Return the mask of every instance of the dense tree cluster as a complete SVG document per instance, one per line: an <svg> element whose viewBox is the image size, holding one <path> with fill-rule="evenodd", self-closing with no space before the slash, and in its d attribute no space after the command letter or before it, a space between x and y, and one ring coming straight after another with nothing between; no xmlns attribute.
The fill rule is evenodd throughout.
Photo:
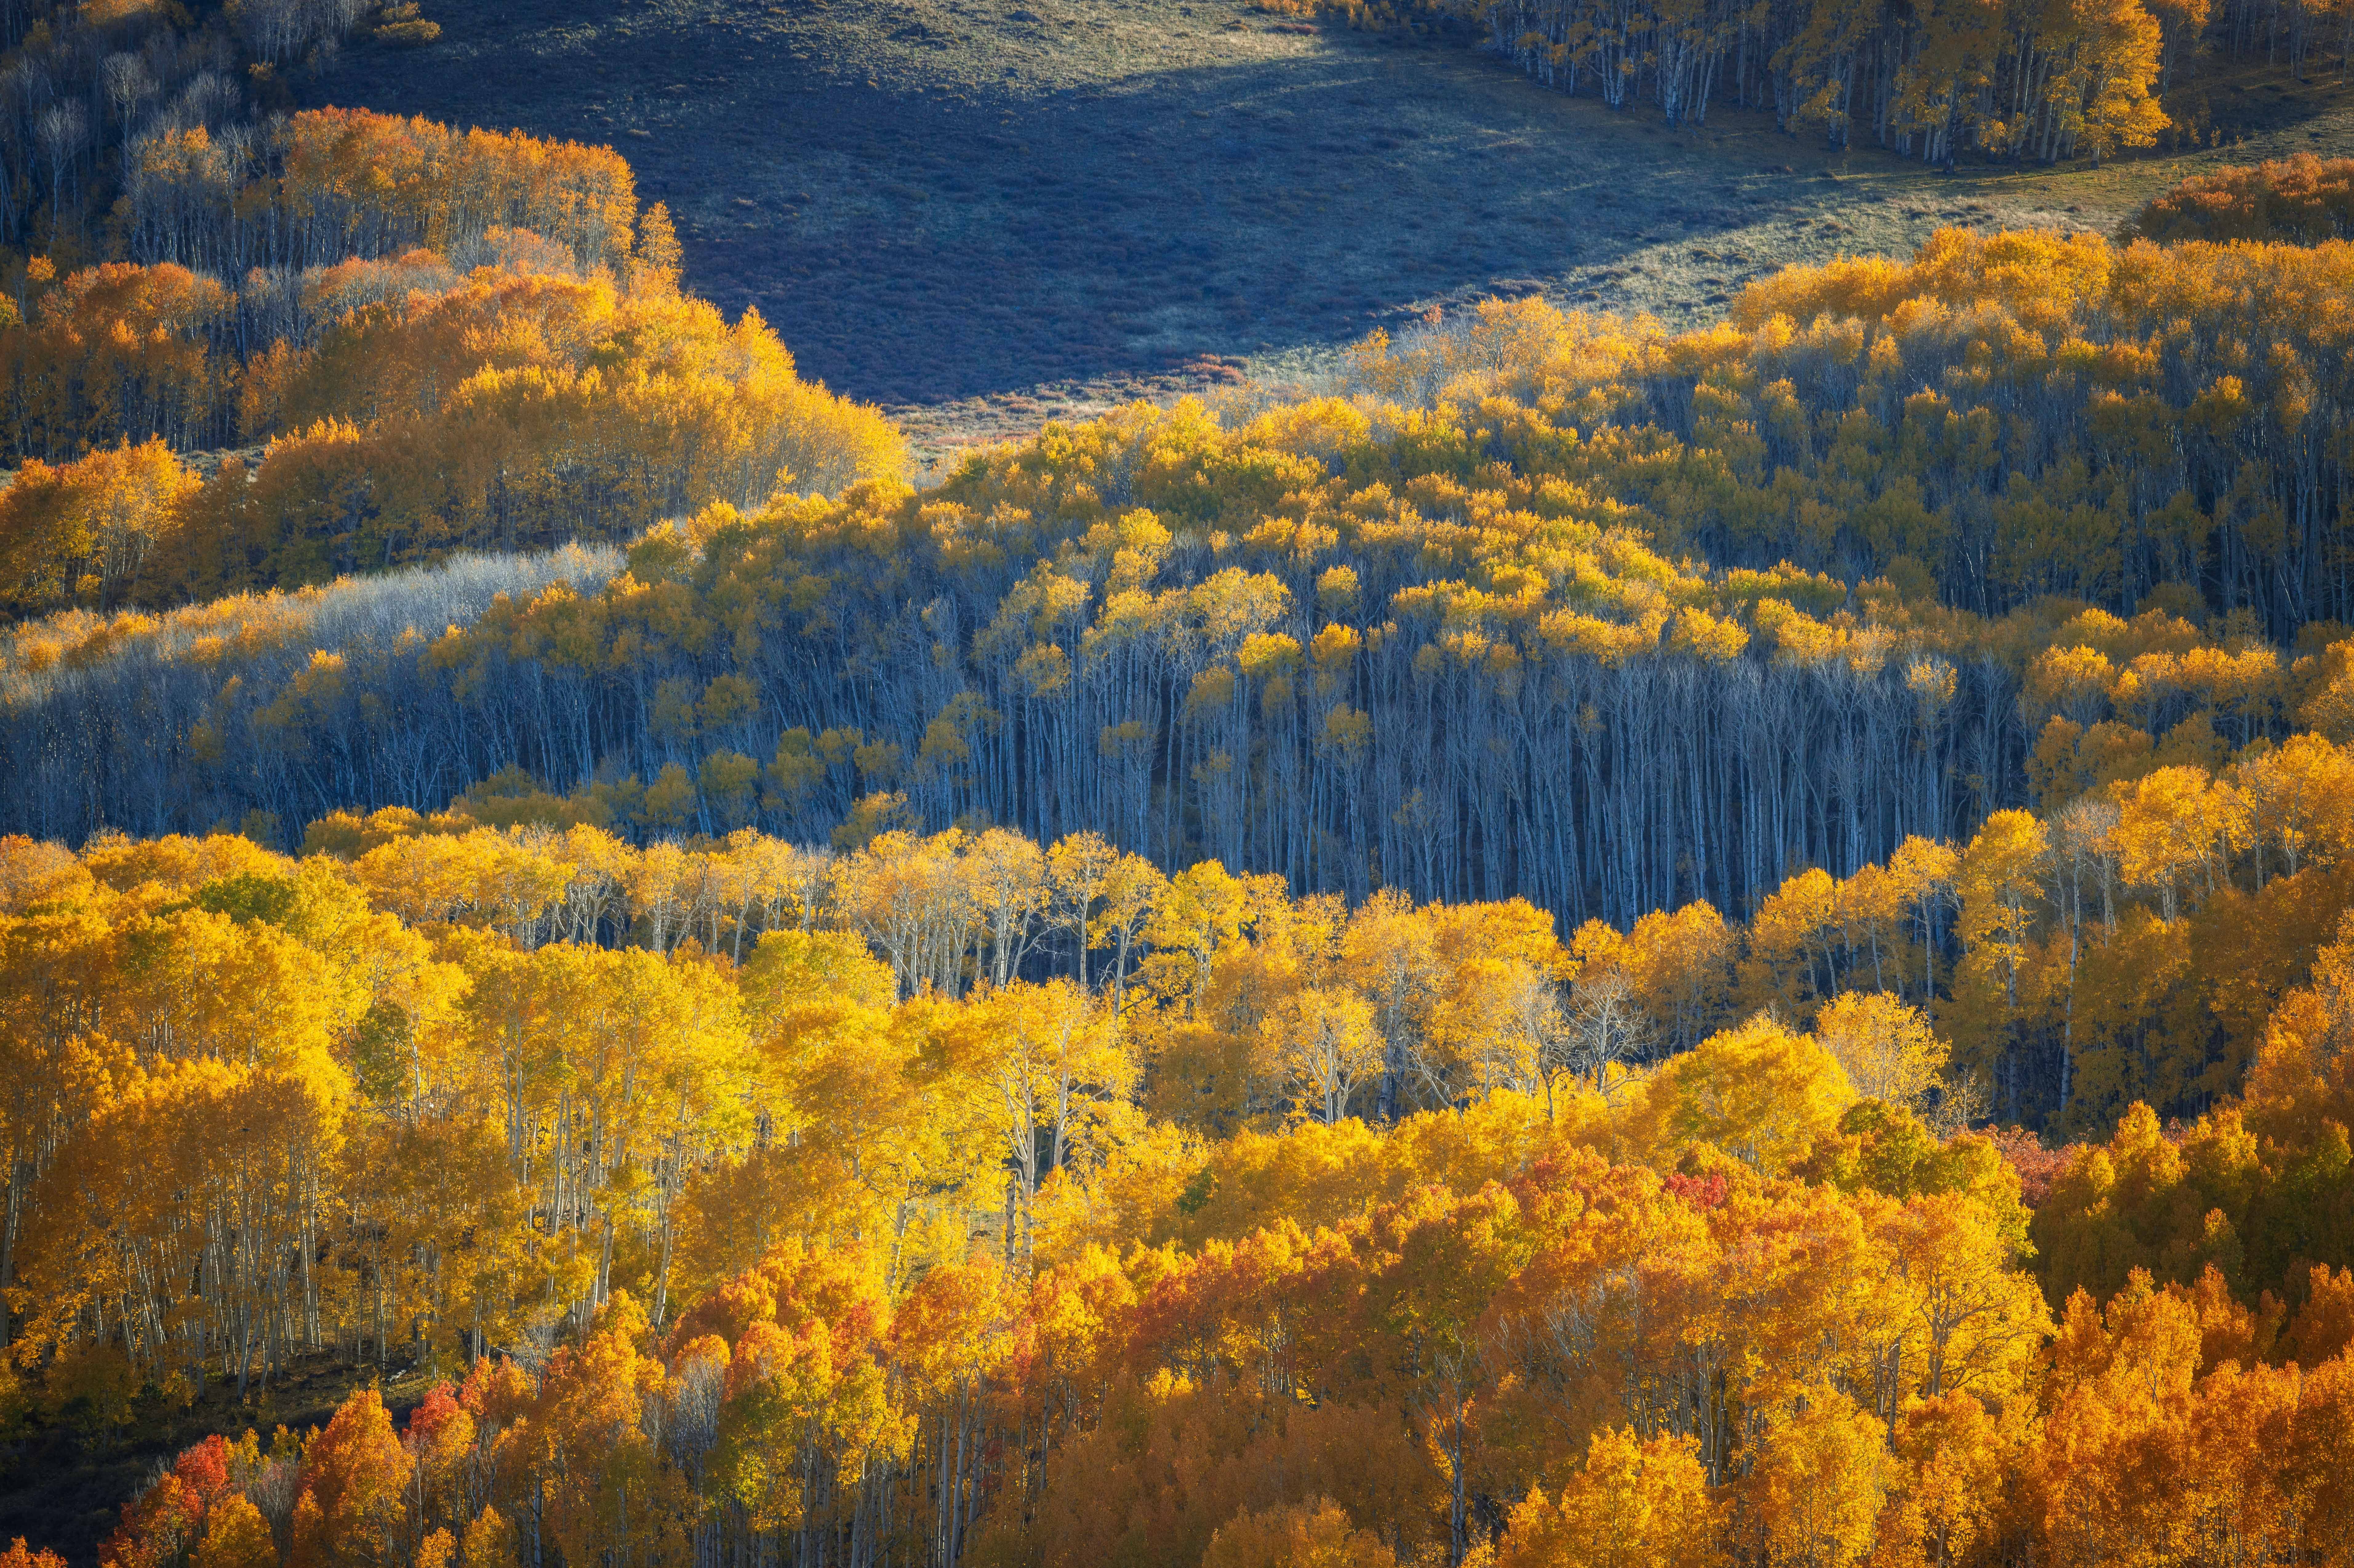
<svg viewBox="0 0 2354 1568"><path fill-rule="evenodd" d="M242 133L216 136L200 125L159 132L136 143L127 177L124 260L148 266L169 263L223 279L242 279L257 268L272 275L299 274L352 260L388 260L418 249L432 251L464 269L496 255L502 232L525 231L559 249L574 271L623 274L644 251L633 172L613 149L477 128L461 131L414 117L329 108L270 120ZM654 256L655 265L674 265L675 256Z"/></svg>
<svg viewBox="0 0 2354 1568"><path fill-rule="evenodd" d="M260 158L282 132L266 118L287 105L283 71L327 54L380 7L371 0L246 0L224 8L138 0L11 0L0 8L0 245L82 264L125 254L125 197L142 189L141 168L156 148L226 146L236 164Z"/></svg>
<svg viewBox="0 0 2354 1568"><path fill-rule="evenodd" d="M1665 552L1695 554L1719 568L1767 567L1783 558L1852 583L1881 574L1992 615L2047 594L2073 594L2128 616L2176 583L2218 610L2252 609L2261 630L2282 641L2316 619L2349 620L2336 426L2348 398L2344 300L2354 281L2354 246L2115 244L2092 235L1942 230L1906 262L1875 256L1785 270L1743 291L1722 325L1672 337L1520 305L1500 307L1367 356L1364 380L1411 404L1456 408L1455 420L1533 471L1551 471L1632 504Z"/></svg>
<svg viewBox="0 0 2354 1568"><path fill-rule="evenodd" d="M482 264L545 280L657 287L674 280L678 247L663 207L639 212L631 170L613 151L514 134L454 132L429 122L359 111L318 110L274 120L248 136L215 138L200 127L138 149L147 185L135 190L127 256L63 272L50 257L33 256L15 289L5 334L8 395L0 404L0 437L14 452L57 461L103 445L159 436L181 449L260 441L289 427L286 385L303 356L357 312L397 310L415 295L450 295ZM558 353L582 334L560 306L516 301L476 355L493 365L526 348L535 330ZM433 368L452 387L478 366L460 363Z"/></svg>
<svg viewBox="0 0 2354 1568"><path fill-rule="evenodd" d="M271 123L269 138L224 151L196 130L177 143L174 195L138 207L140 249L171 259L110 263L63 276L37 258L18 295L24 317L0 325L0 438L26 459L21 479L0 498L0 551L11 609L172 603L438 558L453 549L538 549L574 539L618 541L717 501L756 506L779 489L828 491L905 467L904 442L878 414L797 378L790 354L753 312L734 323L676 289L677 244L661 207L639 214L627 165L607 150L443 128L366 112L322 111ZM267 441L260 458L230 457L200 486L168 450ZM278 164L217 189L206 183L235 150L274 153Z"/></svg>
<svg viewBox="0 0 2354 1568"><path fill-rule="evenodd" d="M1261 0L1264 8L1343 17L1357 26L1468 29L1542 82L1573 94L1590 91L1616 110L1649 101L1671 123L1702 123L1712 100L1771 112L1783 132L1819 131L1835 149L1862 138L1903 155L1952 167L1958 158L2052 162L2152 145L2166 132L2197 145L2214 134L2200 103L2176 104L2164 94L2193 79L2211 56L2282 64L2300 79L2335 57L2340 73L2354 56L2354 10L2342 0L2045 0L1923 12L1905 5L1670 0L1625 5L1596 0Z"/></svg>
<svg viewBox="0 0 2354 1568"><path fill-rule="evenodd" d="M322 583L352 571L439 560L453 550L543 549L569 541L619 541L718 500L755 505L779 489L831 490L904 466L904 443L879 414L797 378L790 355L754 313L729 326L712 307L641 272L631 286L512 264L455 275L429 252L411 252L391 263L348 262L302 281L314 316L308 342L282 337L237 369L189 342L186 357L174 355L157 293L205 286L179 268L108 268L66 281L40 302L41 325L15 338L0 331L0 362L14 351L20 423L172 425L170 418L117 420L125 403L151 411L234 400L246 436L272 438L257 460L231 455L207 483L183 470L163 440L99 450L57 467L31 457L0 501L0 554L15 609L177 604L256 588Z"/></svg>
<svg viewBox="0 0 2354 1568"><path fill-rule="evenodd" d="M1640 98L1655 101L1670 123L1702 122L1712 95L1773 112L1780 129L1819 128L1835 147L1862 137L1901 154L1949 165L1962 154L2051 162L2151 144L2168 122L2155 96L2168 62L2167 21L2195 48L2206 4L2145 5L2141 0L2078 0L1939 11L1923 22L1901 7L1827 3L1751 6L1717 3L1617 5L1578 0L1455 0L1447 6L1485 31L1490 47L1565 91L1593 90L1616 108Z"/></svg>
<svg viewBox="0 0 2354 1568"><path fill-rule="evenodd" d="M675 289L679 248L662 207L640 213L631 168L610 149L334 108L292 114L280 70L312 64L363 23L393 43L431 32L416 9L350 0L243 0L226 8L24 0L0 7L0 444L30 466L0 530L9 610L175 603L256 586L293 586L472 548L521 549L574 539L620 540L717 499L754 506L777 489L825 490L904 466L904 445L881 418L796 378L790 355L755 314L731 325ZM178 452L269 443L265 457L229 461L203 490L167 471L155 440Z"/></svg>
<svg viewBox="0 0 2354 1568"><path fill-rule="evenodd" d="M1855 882L1812 934L1785 908L1736 933L1699 909L1561 940L1535 908L1307 897L1205 862L1171 878L1097 839L884 835L832 856L753 836L633 851L593 828L489 827L469 814L545 810L509 790L433 821L398 811L323 820L299 863L238 838L5 846L0 861L9 1181L7 1407L71 1408L101 1430L142 1383L184 1393L217 1376L260 1386L301 1346L466 1370L399 1422L365 1388L321 1431L207 1439L157 1476L101 1552L115 1568L631 1562L1596 1564L2334 1563L2350 1522L2341 1446L2354 1421L2343 1058L2354 930L2330 932L2270 1015L2245 1093L2172 1136L2142 1107L2052 1175L2031 1214L2004 1143L1967 1130L1968 1079L1908 994L1958 1031L1986 1001L1968 977L2013 955L2004 889L2003 829L1886 867L1899 915L1875 938ZM1909 907L1941 883L1955 899L1928 938ZM2153 831L2119 795L2118 853Z"/></svg>
<svg viewBox="0 0 2354 1568"><path fill-rule="evenodd" d="M143 131L164 125L220 127L247 114L242 51L230 29L219 26L193 32L172 26L164 8L133 5L84 5L33 0L0 7L0 46L10 67L0 109L0 242L86 254L100 247L113 185L133 140Z"/></svg>
<svg viewBox="0 0 2354 1568"><path fill-rule="evenodd" d="M877 482L748 512L719 506L634 545L626 572L511 594L473 620L444 612L437 588L404 618L398 578L376 597L383 631L334 643L269 598L157 616L78 614L17 628L6 654L5 822L39 836L201 831L266 812L286 832L338 808L431 810L506 767L605 802L610 828L825 837L856 810L935 832L959 821L999 821L1045 842L1090 828L1171 872L1204 857L1359 899L1379 885L1445 900L1524 896L1572 924L1702 901L1744 912L1800 865L1850 876L1913 837L1967 840L1988 812L2292 733L2348 601L2338 504L2347 245L2221 249L1944 233L1914 260L1797 270L1749 291L1728 325L1676 337L1522 303L1362 350L1346 396L1227 410L1134 408L971 460L933 490ZM27 490L93 559L106 528ZM300 495L265 467L230 497Z"/></svg>
<svg viewBox="0 0 2354 1568"><path fill-rule="evenodd" d="M1965 1078L1985 1086L2006 1118L2097 1133L2137 1100L2194 1116L2232 1090L2260 1050L2271 1009L2333 938L2354 857L2354 758L2319 733L2252 744L2226 763L2203 714L2179 726L2165 747L2114 758L2100 778L2049 780L2041 810L1999 810L1966 841L1903 840L1888 858L1841 878L1809 867L1765 893L1747 919L1698 901L1619 926L1591 918L1567 934L1572 959L1539 965L1620 989L1593 1002L1624 1054L1682 1048L1760 1010L1804 1019L1855 989L1886 995L1934 1015L1957 1047ZM687 828L704 799L728 787L724 766L700 782L681 768L638 788L554 796L516 774L492 780L441 812L336 813L311 825L305 848L353 855L394 833L463 834L489 825L515 831L604 832L626 815L665 834ZM889 863L888 887L920 886L941 931L978 917L970 877L1003 875L960 829L926 838L889 827L895 812L866 800L832 835L843 876ZM853 916L854 903L828 907L891 951L905 984L960 985L962 945L941 935L885 937L880 916ZM1392 1041L1383 1056L1387 1107L1411 1071L1433 1105L1469 1092L1463 1067L1410 1067L1430 1053ZM1262 1094L1229 1074L1214 1096L1220 1128L1245 1120ZM1260 1021L1249 1015L1201 1044L1205 1059L1241 1060ZM1044 862L1023 860L1015 905L1043 919ZM1139 909L1148 909L1164 874L1135 857ZM733 788L743 797L759 787L755 764L739 761ZM2306 711L2326 714L2341 700L2335 683L2319 691ZM1447 947L1433 937L1415 938L1415 951ZM2065 736L2071 722L2055 716L2046 734Z"/></svg>
<svg viewBox="0 0 2354 1568"><path fill-rule="evenodd" d="M10 1228L0 1258L16 1339L109 1344L155 1375L263 1377L293 1346L335 1340L381 1356L580 1324L618 1282L646 1299L656 1322L817 1214L911 1249L960 1249L970 1206L999 1207L1002 1245L1027 1257L1042 1232L1113 1209L1055 1207L1049 1180L1183 1182L1211 1144L1310 1119L1327 1127L1480 1105L1550 1125L1625 1115L1717 1118L1816 1072L1834 1121L1858 1095L1951 1129L1988 1107L2095 1130L2134 1102L2217 1106L2256 1059L2266 1145L2306 1159L2335 1069L2291 1044L2326 1035L2354 938L2337 926L2354 852L2354 760L2310 734L2211 775L2179 764L2082 795L2046 817L2002 811L1964 845L1909 840L1885 867L1794 875L1743 927L1703 904L1571 934L1529 903L1424 905L1384 892L1354 905L1203 861L1172 876L1087 833L1043 846L1002 830L922 836L894 829L821 852L747 832L635 849L581 817L603 807L500 782L429 818L397 809L314 822L299 863L239 838L94 841L81 854L10 840L5 863ZM2049 1251L2111 1291L2137 1263L2168 1277L2212 1261L2233 1287L2294 1296L2304 1263L2349 1260L2325 1233L2241 1213L2133 1251L2080 1241ZM2055 1182L2046 1210L2147 1233L2181 1223L2163 1183L2129 1182L2148 1218L2080 1193L2091 1167ZM2193 1187L2289 1206L2337 1200L2335 1173L2267 1183L2202 1160ZM1754 1125L1705 1137L1755 1166L1834 1158L1823 1136ZM1288 1202L1237 1171L1231 1201L1269 1218ZM2193 1137L2239 1146L2237 1110L2214 1112ZM1670 1115L1664 1085L1702 1099ZM2118 1137L2156 1135L2140 1111Z"/></svg>
<svg viewBox="0 0 2354 1568"><path fill-rule="evenodd" d="M2130 223L2133 232L2161 243L2197 240L2214 242L2285 240L2305 245L2354 238L2354 159L2323 160L2311 154L2300 154L2285 160L2227 168L2188 179L2146 204Z"/></svg>
<svg viewBox="0 0 2354 1568"><path fill-rule="evenodd" d="M2344 543L2352 247L2335 236L2333 167L2298 162L2161 197L2136 241L1941 232L1916 257L1788 270L1694 334L1505 303L1367 343L1314 395L1129 409L977 455L920 491L884 421L800 381L774 336L679 293L674 238L610 152L340 111L253 122L203 71L293 61L365 19L339 0L244 0L218 25L1 9L0 164L42 146L50 178L14 177L0 238L45 237L0 327L0 434L26 461L0 500L1 685L0 852L0 1417L119 1427L133 1398L259 1397L309 1352L451 1374L404 1420L364 1389L323 1430L200 1443L126 1508L107 1568L584 1568L1168 1563L1176 1568L1829 1568L2346 1562L2354 1409L2354 1101L2341 1051L2354 1007L2354 588ZM2316 52L2320 9L2085 1L1966 15L1498 3L1447 7L1549 80L1697 121L1714 93L1931 158L2097 154L2154 135L2164 79L2211 47ZM59 116L80 79L117 82L102 149L27 116ZM267 441L205 478L186 451Z"/></svg>
<svg viewBox="0 0 2354 1568"><path fill-rule="evenodd" d="M1076 463L1121 465L1193 443L1224 472L1142 474L1117 510L1078 492L1083 481L1002 461L943 496L875 485L747 517L721 511L635 546L630 570L593 593L567 585L496 603L469 628L420 619L383 640L327 649L280 637L266 600L244 629L194 610L151 621L122 617L20 629L13 747L23 825L52 835L87 833L95 778L103 821L150 832L270 812L290 826L345 805L430 808L504 766L615 797L617 826L723 832L742 824L821 840L862 800L935 829L977 812L1048 840L1092 824L1172 870L1204 854L1354 895L1393 883L1428 897L1529 895L1572 917L1681 902L1677 885L1736 906L1797 861L1878 853L1889 832L1944 835L1967 807L1910 737L1946 753L1972 723L2023 747L2003 669L1891 650L1861 669L1836 651L1850 634L1790 608L1774 590L1836 604L1837 588L1801 573L1760 574L1731 588L1760 595L1768 622L1819 644L1805 657L1744 656L1751 632L1715 584L1679 571L1575 493L1500 476L1496 492L1433 475L1359 489L1345 546L1321 520L1268 519L1243 539L1174 534L1144 506L1215 484L1313 482L1323 464L1225 437L1197 412L1138 412L1083 433ZM1872 776L1828 801L1814 790L1807 733L1874 724ZM635 793L673 776L689 781L663 815L636 816ZM1458 826L1478 796L1486 822Z"/></svg>

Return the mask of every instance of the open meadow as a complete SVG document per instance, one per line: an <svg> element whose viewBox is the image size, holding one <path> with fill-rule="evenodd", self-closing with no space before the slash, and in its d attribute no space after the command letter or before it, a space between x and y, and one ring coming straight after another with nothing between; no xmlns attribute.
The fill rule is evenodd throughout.
<svg viewBox="0 0 2354 1568"><path fill-rule="evenodd" d="M731 310L757 305L811 375L903 420L920 455L1034 429L1043 421L1251 376L1288 380L1373 327L1490 295L1527 294L1684 325L1706 320L1741 284L1792 262L1910 249L1940 225L2111 229L2154 191L2202 168L2303 152L2354 152L2354 92L2329 73L2304 84L2219 63L2187 98L2226 138L2218 150L2136 156L2106 167L1964 167L1951 176L1873 149L1829 154L1819 134L1777 134L1768 115L1718 107L1700 127L1669 127L1648 102L1621 112L1534 84L1461 37L1416 38L1304 23L1225 0L441 0L441 41L423 50L354 46L303 97L615 144L678 220L689 287Z"/></svg>

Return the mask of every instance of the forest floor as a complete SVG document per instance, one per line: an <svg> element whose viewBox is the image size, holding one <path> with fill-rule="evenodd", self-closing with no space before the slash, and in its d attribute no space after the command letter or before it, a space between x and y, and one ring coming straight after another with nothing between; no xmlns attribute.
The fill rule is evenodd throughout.
<svg viewBox="0 0 2354 1568"><path fill-rule="evenodd" d="M281 1424L296 1431L323 1425L354 1388L379 1383L387 1404L400 1420L429 1392L430 1381L420 1374L380 1374L375 1363L323 1353L298 1358L251 1404L239 1404L232 1384L216 1382L192 1403L180 1406L151 1395L133 1403L127 1425L101 1435L69 1420L40 1421L12 1441L0 1441L0 1547L22 1535L34 1546L58 1551L72 1568L93 1568L99 1545L119 1523L120 1510L185 1448L215 1433L234 1436L252 1427L267 1447L275 1426Z"/></svg>
<svg viewBox="0 0 2354 1568"><path fill-rule="evenodd" d="M2220 150L2060 168L1967 168L1950 176L1876 151L1827 154L1819 135L1783 136L1766 115L1714 107L1702 127L1670 128L1649 105L1623 113L1539 86L1463 38L1410 39L1268 16L1238 0L427 0L442 40L417 51L357 45L302 90L304 101L354 104L617 145L678 221L690 287L731 311L756 304L812 376L898 416L927 458L1115 404L1252 378L1296 379L1373 327L1486 296L1530 294L1687 325L1709 318L1744 281L1794 261L1909 249L1941 224L2111 229L2150 193L2197 169L2304 151L2354 153L2354 90L2333 76L2301 84L2259 68L2209 72L2195 106L2234 143Z"/></svg>

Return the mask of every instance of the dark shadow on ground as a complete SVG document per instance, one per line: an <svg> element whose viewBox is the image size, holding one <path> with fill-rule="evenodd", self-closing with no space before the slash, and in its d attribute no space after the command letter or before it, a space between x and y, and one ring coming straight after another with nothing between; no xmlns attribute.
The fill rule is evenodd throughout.
<svg viewBox="0 0 2354 1568"><path fill-rule="evenodd" d="M1449 41L1402 46L1363 36L1290 29L1232 4L1068 5L1030 26L1021 7L847 0L828 6L452 4L431 8L448 30L443 46L409 55L356 48L304 96L614 143L634 162L646 196L670 203L687 249L689 285L730 309L755 304L829 386L887 404L930 403L1102 376L1148 376L1203 362L1343 341L1397 313L1473 294L1544 289L1571 295L1606 275L1631 248L1755 221L1789 200L1794 175L1728 166L1696 174L1688 137L1647 127L1597 137L1560 122L1575 106ZM1157 16L1178 43L1156 52Z"/></svg>
<svg viewBox="0 0 2354 1568"><path fill-rule="evenodd" d="M1939 224L2023 220L2110 228L2125 193L2052 195L2040 171L1988 171L1952 180L1876 152L1834 160L1816 138L1776 134L1768 117L1716 109L1704 127L1666 128L1649 110L1623 115L1532 84L1458 39L1409 41L1282 22L1228 0L428 0L444 42L413 53L355 46L302 96L616 144L679 220L690 287L732 311L757 305L811 373L837 389L894 408L926 444L997 434L1135 395L1157 395L1317 354L1429 305L1525 292L1683 323L1712 314L1744 281L1787 262L1844 251L1907 250Z"/></svg>

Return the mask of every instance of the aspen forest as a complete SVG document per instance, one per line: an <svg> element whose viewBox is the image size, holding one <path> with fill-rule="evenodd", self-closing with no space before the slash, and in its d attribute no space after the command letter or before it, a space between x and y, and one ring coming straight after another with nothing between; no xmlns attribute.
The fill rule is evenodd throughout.
<svg viewBox="0 0 2354 1568"><path fill-rule="evenodd" d="M2348 0L2013 0L1997 6L1657 0L1067 0L988 16L943 0L556 8L357 0L0 0L0 1568L2354 1568L2354 164L2329 138L2354 40ZM1759 145L1917 203L1978 170L2033 220L1927 221L1903 252L1819 234L1673 320L1492 275L1145 398L1108 372L1009 435L970 400L882 407L739 292L727 248L763 225L815 254L864 210L905 214L910 251L1004 220L981 175L947 218L891 148L796 150L897 68L802 47L821 13L932 62L907 124L973 115L1047 181L1023 69L1230 48L1248 91L1508 93L1517 126L1729 162ZM686 155L600 94L567 132L518 79L511 124L419 111L523 29L601 79L613 37L658 56L663 24L803 64L827 94L774 95L659 58L665 93L728 93L795 205L695 187ZM2324 127L2245 153L2213 105L2268 81ZM1157 320L1211 320L1224 285L1185 282ZM1470 208L1525 177L1500 133ZM1057 114L1110 113L1094 87L1036 93Z"/></svg>
<svg viewBox="0 0 2354 1568"><path fill-rule="evenodd" d="M2063 0L1925 11L1900 5L1777 3L1747 6L1722 0L1275 0L1274 9L1342 16L1360 26L1413 26L1465 30L1552 89L1594 95L1614 109L1647 102L1670 123L1704 124L1711 103L1769 113L1777 129L1823 137L1836 147L1862 142L1934 165L1968 157L2049 164L2216 134L2193 113L2168 112L2167 94L2192 79L2201 59L2259 58L2296 76L2345 70L2354 53L2354 8L2340 0Z"/></svg>

